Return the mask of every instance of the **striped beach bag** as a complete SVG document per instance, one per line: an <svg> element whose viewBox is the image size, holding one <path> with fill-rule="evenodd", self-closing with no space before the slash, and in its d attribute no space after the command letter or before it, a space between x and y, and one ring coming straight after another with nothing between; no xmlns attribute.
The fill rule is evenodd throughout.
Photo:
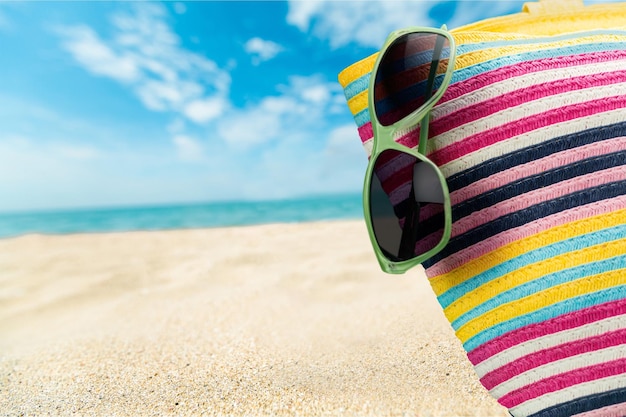
<svg viewBox="0 0 626 417"><path fill-rule="evenodd" d="M458 47L452 82L432 111L426 155L444 172L452 203L452 235L445 249L423 264L433 290L484 387L514 416L626 416L626 3L586 5L576 0L545 0L524 5L523 12L482 21L450 31ZM370 153L373 138L368 109L367 88L376 55L365 58L342 71L339 77L365 149ZM417 147L418 127L398 134L396 141L410 147Z"/></svg>

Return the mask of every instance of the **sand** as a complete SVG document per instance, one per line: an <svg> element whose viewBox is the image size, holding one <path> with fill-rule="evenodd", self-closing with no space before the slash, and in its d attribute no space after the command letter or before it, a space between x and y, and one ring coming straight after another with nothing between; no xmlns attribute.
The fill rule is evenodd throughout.
<svg viewBox="0 0 626 417"><path fill-rule="evenodd" d="M399 277L380 273L362 221L343 221L198 230L48 236L34 235L0 240L0 415L107 415L314 416L508 416L506 412L481 386L419 268Z"/></svg>

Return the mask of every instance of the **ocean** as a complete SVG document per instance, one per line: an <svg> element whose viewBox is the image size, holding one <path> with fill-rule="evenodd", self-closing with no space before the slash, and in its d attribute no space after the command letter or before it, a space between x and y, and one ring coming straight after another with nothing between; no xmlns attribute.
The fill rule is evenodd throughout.
<svg viewBox="0 0 626 417"><path fill-rule="evenodd" d="M132 207L77 209L7 213L0 213L0 238L13 237L31 233L48 234L62 234L149 230L161 230L239 226L259 224L306 222L322 220L363 219L361 194L356 194L309 197L291 200L267 201L223 202Z"/></svg>

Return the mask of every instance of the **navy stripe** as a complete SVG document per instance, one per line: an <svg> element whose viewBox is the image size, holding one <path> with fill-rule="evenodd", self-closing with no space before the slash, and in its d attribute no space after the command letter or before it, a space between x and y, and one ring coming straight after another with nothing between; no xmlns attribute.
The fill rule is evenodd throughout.
<svg viewBox="0 0 626 417"><path fill-rule="evenodd" d="M459 173L453 175L447 178L448 187L450 192L460 189L468 185L481 179L515 166L539 159L558 152L622 136L626 136L626 122L619 123L598 128L594 128L568 135L558 137L546 142L521 149L506 155L496 157Z"/></svg>
<svg viewBox="0 0 626 417"><path fill-rule="evenodd" d="M626 402L626 387L625 387L597 394L595 394L579 398L544 409L527 417L568 417L573 415L596 410L601 408Z"/></svg>
<svg viewBox="0 0 626 417"><path fill-rule="evenodd" d="M490 237L502 232L568 209L626 194L626 181L620 181L575 192L562 197L537 204L519 211L502 216L492 221L472 229L467 232L452 238L444 249L432 258L423 263L424 268L428 268L437 262L457 252L480 242Z"/></svg>
<svg viewBox="0 0 626 417"><path fill-rule="evenodd" d="M458 204L452 207L452 220L456 221L476 211L489 207L506 200L528 192L587 174L619 166L626 164L626 150L590 158L567 165L565 165L512 182L498 188L476 196Z"/></svg>
<svg viewBox="0 0 626 417"><path fill-rule="evenodd" d="M487 208L504 201L531 191L545 187L583 175L626 164L626 150L598 156L555 168L538 174L523 178L476 196L457 204L452 207L452 221L455 222L477 211ZM444 214L441 212L422 224L422 229L425 236L439 229L444 221ZM407 203L403 201L403 207Z"/></svg>

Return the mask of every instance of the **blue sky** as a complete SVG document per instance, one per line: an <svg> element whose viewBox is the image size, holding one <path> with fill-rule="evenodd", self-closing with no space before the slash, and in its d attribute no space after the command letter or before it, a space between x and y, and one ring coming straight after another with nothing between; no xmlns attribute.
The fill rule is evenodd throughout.
<svg viewBox="0 0 626 417"><path fill-rule="evenodd" d="M333 1L183 2L0 2L0 211L275 198L324 193L360 192L366 159L337 79L338 72L348 65L376 51L390 31L407 26L459 26L482 18L520 11L524 2Z"/></svg>

